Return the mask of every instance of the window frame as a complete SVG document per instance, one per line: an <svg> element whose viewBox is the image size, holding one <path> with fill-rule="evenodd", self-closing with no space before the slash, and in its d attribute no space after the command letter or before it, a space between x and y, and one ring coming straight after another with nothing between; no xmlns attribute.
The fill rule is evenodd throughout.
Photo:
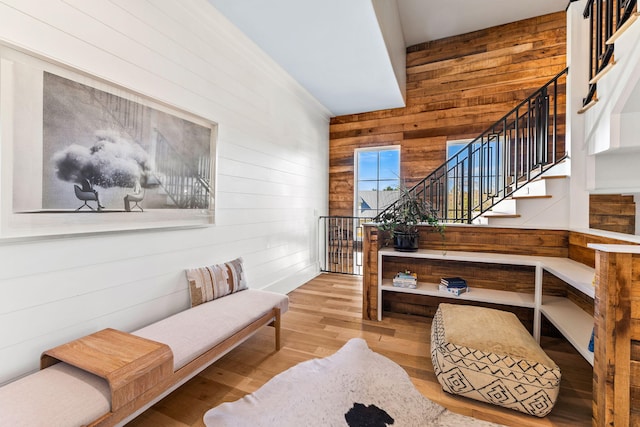
<svg viewBox="0 0 640 427"><path fill-rule="evenodd" d="M392 145L356 148L354 151L354 155L353 159L354 163L354 173L353 177L354 183L353 187L354 191L353 196L353 217L359 217L360 210L358 204L359 180L359 164L358 157L361 152L375 152L379 153L383 151L397 151L398 155L398 177L399 185L402 181L401 170L402 161L401 156L402 156L401 145L395 144L397 145ZM380 183L380 173L379 162L376 170L377 174L376 182ZM382 210L376 209L376 215ZM378 193L380 190L378 184Z"/></svg>

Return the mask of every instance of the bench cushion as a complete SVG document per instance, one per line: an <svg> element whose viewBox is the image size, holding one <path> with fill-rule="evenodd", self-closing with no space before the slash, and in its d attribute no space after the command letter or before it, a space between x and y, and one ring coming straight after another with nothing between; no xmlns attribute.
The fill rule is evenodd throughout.
<svg viewBox="0 0 640 427"><path fill-rule="evenodd" d="M547 415L553 407L558 396L561 374L558 367L539 346L513 313L480 307L448 304L440 304L433 321L431 335L431 346L432 360L437 378L445 391L502 406L540 417Z"/></svg>
<svg viewBox="0 0 640 427"><path fill-rule="evenodd" d="M0 388L0 425L16 427L23 426L27 427L74 426L84 425L89 423L109 412L111 400L109 386L105 380L87 372L63 363L58 363L52 366L29 375L6 385Z"/></svg>
<svg viewBox="0 0 640 427"><path fill-rule="evenodd" d="M233 335L248 324L270 311L274 307L279 307L283 314L288 308L288 297L282 294L252 289L247 289L189 309L159 321L136 331L131 334L166 344L171 348L174 356L174 371L179 369L208 350L214 345Z"/></svg>

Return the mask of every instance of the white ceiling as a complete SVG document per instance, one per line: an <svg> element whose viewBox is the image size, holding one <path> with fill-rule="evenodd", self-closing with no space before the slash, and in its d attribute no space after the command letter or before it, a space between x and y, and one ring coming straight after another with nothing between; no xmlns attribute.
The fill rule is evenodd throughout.
<svg viewBox="0 0 640 427"><path fill-rule="evenodd" d="M207 0L214 6L277 62L335 116L404 106L404 47L566 9L569 0L271 0ZM401 59L402 69L397 65Z"/></svg>

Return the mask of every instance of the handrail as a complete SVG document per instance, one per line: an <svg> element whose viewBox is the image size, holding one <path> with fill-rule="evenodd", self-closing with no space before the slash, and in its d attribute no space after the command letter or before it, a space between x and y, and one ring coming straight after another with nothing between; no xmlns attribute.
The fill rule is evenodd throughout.
<svg viewBox="0 0 640 427"><path fill-rule="evenodd" d="M628 21L637 5L637 0L588 0L583 13L584 19L589 19L590 35L589 78L589 88L586 96L583 100L583 106L587 105L596 97L597 89L597 82L599 75L613 62L614 44L609 41L616 32L619 29Z"/></svg>
<svg viewBox="0 0 640 427"><path fill-rule="evenodd" d="M429 202L441 221L470 223L480 215L539 175L549 167L564 159L566 154L560 142L564 142L564 133L559 131L559 116L564 115L564 102L559 103L558 98L565 95L558 90L565 87L567 67L534 92L430 174L411 188L408 192ZM398 207L402 200L398 200L377 216L376 221L387 211Z"/></svg>

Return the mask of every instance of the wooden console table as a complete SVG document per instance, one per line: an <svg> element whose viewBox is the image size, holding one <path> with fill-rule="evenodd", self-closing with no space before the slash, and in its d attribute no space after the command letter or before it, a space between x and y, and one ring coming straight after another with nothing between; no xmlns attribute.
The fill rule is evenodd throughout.
<svg viewBox="0 0 640 427"><path fill-rule="evenodd" d="M46 351L42 354L40 367L43 369L59 362L63 362L104 378L108 382L111 392L111 411L114 412L133 400L139 395L171 377L173 373L173 353L167 345L116 330L108 328L75 340Z"/></svg>
<svg viewBox="0 0 640 427"><path fill-rule="evenodd" d="M540 340L542 315L550 321L592 366L594 362L594 354L587 349L594 324L593 316L582 309L567 298L543 294L543 276L545 272L557 277L577 291L592 299L596 293L592 283L595 273L595 269L567 258L482 252L448 251L421 249L415 252L401 252L382 247L378 252L377 318L382 321L383 303L383 291L489 303L528 308L534 310L533 334L536 341ZM427 265L431 261L476 263L475 269L481 269L483 265L493 264L500 265L528 266L534 269L533 292L527 293L490 289L474 288L468 293L464 293L459 296L444 293L438 289L438 282L418 282L416 288L393 287L392 278L398 269L389 270L386 266L389 259L396 260L421 260L420 263Z"/></svg>

